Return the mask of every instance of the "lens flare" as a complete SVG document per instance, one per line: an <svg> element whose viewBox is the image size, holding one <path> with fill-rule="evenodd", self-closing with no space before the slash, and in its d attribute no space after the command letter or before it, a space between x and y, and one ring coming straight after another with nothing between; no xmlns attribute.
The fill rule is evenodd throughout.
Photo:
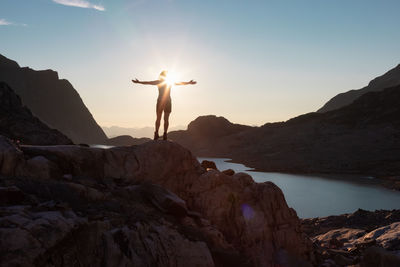
<svg viewBox="0 0 400 267"><path fill-rule="evenodd" d="M250 205L246 204L242 204L241 206L242 214L245 219L245 220L249 221L254 218L255 213L253 209Z"/></svg>
<svg viewBox="0 0 400 267"><path fill-rule="evenodd" d="M177 75L177 72L173 71L168 71L167 75L165 76L165 80L164 80L166 84L169 84L167 85L171 86L175 85L176 81L177 83L179 79L178 73Z"/></svg>

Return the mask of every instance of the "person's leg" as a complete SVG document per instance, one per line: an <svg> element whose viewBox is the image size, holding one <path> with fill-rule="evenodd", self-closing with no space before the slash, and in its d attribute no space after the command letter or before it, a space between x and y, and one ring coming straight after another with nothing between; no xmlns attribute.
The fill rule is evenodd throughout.
<svg viewBox="0 0 400 267"><path fill-rule="evenodd" d="M167 139L167 135L169 124L169 120L170 112L166 113L168 112L164 112L164 130L163 139L165 140Z"/></svg>
<svg viewBox="0 0 400 267"><path fill-rule="evenodd" d="M155 127L154 140L157 140L159 137L159 133L160 123L162 115L162 110L158 108L158 104L156 110L156 115L157 117L156 118Z"/></svg>

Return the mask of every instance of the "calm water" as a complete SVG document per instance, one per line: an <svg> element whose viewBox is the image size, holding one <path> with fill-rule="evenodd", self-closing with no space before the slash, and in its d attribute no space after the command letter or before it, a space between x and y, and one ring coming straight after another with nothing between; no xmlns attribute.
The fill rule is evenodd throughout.
<svg viewBox="0 0 400 267"><path fill-rule="evenodd" d="M219 170L232 169L236 172L245 172L252 176L256 182L260 182L271 181L281 188L285 196L288 205L296 210L299 217L303 218L327 216L353 212L359 208L367 210L386 209L400 209L400 192L387 189L375 183L372 178L364 177L351 177L353 181L349 181L350 176L336 176L334 180L332 177L300 175L278 173L262 172L256 172L252 171L244 165L240 164L225 162L230 159L214 158L197 158L200 162L205 159L214 161Z"/></svg>

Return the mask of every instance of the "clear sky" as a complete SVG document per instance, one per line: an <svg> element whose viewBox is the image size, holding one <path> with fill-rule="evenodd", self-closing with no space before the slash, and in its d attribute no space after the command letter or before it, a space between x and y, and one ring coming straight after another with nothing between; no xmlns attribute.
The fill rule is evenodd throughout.
<svg viewBox="0 0 400 267"><path fill-rule="evenodd" d="M366 86L368 81L394 67L400 63L400 1L338 0L333 1L315 0L236 1L232 0L102 0L0 0L0 53L16 61L22 66L29 66L35 69L52 69L58 71L60 78L68 79L75 87L99 124L105 126L117 125L125 127L152 126L154 122L157 88L153 86L135 85L129 81L133 78L148 80L156 79L161 69L175 69L183 80L196 79L198 85L173 88L171 125L185 125L199 115L214 114L223 116L234 122L252 125L259 125L269 122L285 120L297 115L316 110L337 93Z"/></svg>

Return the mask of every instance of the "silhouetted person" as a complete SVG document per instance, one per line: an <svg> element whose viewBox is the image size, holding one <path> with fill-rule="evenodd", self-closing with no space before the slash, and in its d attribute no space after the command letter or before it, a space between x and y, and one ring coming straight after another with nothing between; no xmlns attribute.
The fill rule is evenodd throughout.
<svg viewBox="0 0 400 267"><path fill-rule="evenodd" d="M159 74L159 80L149 81L140 81L137 79L131 81L134 83L138 83L148 85L157 85L159 92L156 108L156 112L157 118L156 117L155 127L154 140L157 140L159 137L159 131L161 116L164 111L164 129L163 140L167 140L167 134L169 123L169 118L171 111L171 99L170 92L172 85L183 85L196 84L196 82L192 80L188 82L176 82L170 83L167 78L168 72L164 70Z"/></svg>

